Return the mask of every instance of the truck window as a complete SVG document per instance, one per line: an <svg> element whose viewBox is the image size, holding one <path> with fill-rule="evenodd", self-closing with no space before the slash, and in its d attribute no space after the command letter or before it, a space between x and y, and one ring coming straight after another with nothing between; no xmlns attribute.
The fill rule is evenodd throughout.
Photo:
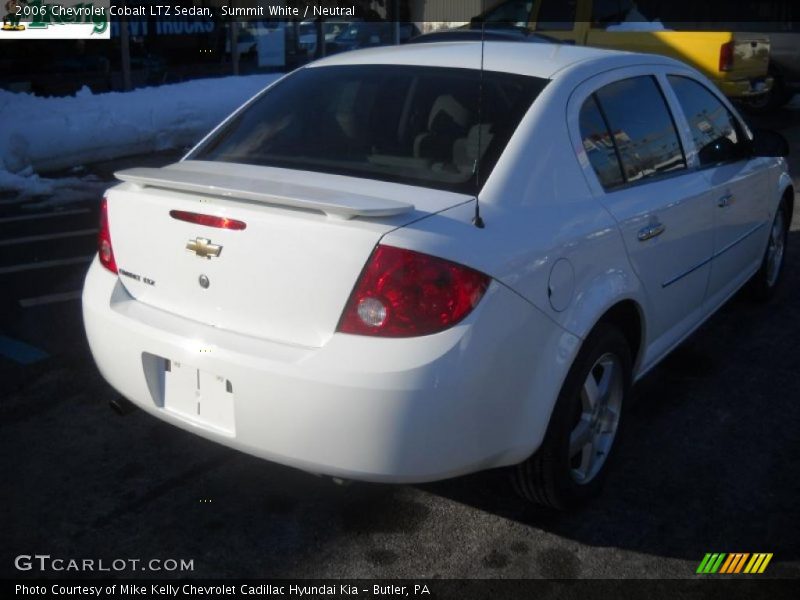
<svg viewBox="0 0 800 600"><path fill-rule="evenodd" d="M501 4L484 14L483 18L486 24L497 24L514 25L524 27L528 25L533 5L533 0L511 0Z"/></svg>
<svg viewBox="0 0 800 600"><path fill-rule="evenodd" d="M617 81L596 91L595 97L606 119L622 163L625 182L632 182L686 168L686 162L679 138L670 112L658 85L652 76L640 76Z"/></svg>
<svg viewBox="0 0 800 600"><path fill-rule="evenodd" d="M541 0L537 18L536 29L539 31L572 31L574 28L577 4L577 0Z"/></svg>
<svg viewBox="0 0 800 600"><path fill-rule="evenodd" d="M624 180L620 163L614 143L604 119L593 95L584 102L579 115L579 125L583 146L600 182L606 190L623 184Z"/></svg>
<svg viewBox="0 0 800 600"><path fill-rule="evenodd" d="M686 77L670 75L668 79L675 93L690 126L700 165L705 166L739 160L745 157L748 144L734 117L721 101L701 84Z"/></svg>
<svg viewBox="0 0 800 600"><path fill-rule="evenodd" d="M604 28L612 24L617 24L625 20L629 10L621 0L595 0L592 4L591 26L594 28Z"/></svg>

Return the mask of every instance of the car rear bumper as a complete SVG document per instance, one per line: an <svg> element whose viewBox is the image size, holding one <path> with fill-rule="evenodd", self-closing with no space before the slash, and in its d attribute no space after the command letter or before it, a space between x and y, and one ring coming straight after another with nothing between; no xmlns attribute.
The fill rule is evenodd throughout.
<svg viewBox="0 0 800 600"><path fill-rule="evenodd" d="M442 479L477 470L519 462L536 449L543 435L553 402L578 341L522 299L496 282L470 317L457 326L435 335L408 339L376 339L335 333L321 348L298 347L231 333L149 307L133 299L115 277L95 260L87 275L83 296L84 321L91 351L103 376L117 391L147 412L171 424L252 455L311 472L352 479L393 482L418 482ZM232 399L229 420L212 421L174 410L167 398L165 367L173 363L229 382ZM520 352L523 343L551 360L535 360L532 353Z"/></svg>
<svg viewBox="0 0 800 600"><path fill-rule="evenodd" d="M772 77L765 77L765 78L725 81L717 82L721 90L728 98L744 98L756 96L767 93L772 88L774 81Z"/></svg>

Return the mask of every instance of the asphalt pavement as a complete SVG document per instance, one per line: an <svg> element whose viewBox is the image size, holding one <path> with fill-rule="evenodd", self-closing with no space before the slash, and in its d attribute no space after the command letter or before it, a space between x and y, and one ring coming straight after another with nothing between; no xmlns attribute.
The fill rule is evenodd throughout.
<svg viewBox="0 0 800 600"><path fill-rule="evenodd" d="M769 552L775 555L764 577L800 577L800 351L800 209L795 213L783 286L772 303L758 306L738 295L636 387L636 397L605 494L585 510L563 515L533 508L513 495L503 471L492 471L434 484L417 486L343 485L263 461L208 442L137 411L118 417L107 406L117 396L96 371L83 334L79 297L83 277L95 247L98 197L61 205L0 195L0 455L2 459L0 577L41 576L37 571L18 572L13 563L16 555L40 553L63 558L192 560L192 572L124 571L118 575L218 577L637 577L691 577L706 552ZM757 124L780 129L792 142L795 181L800 184L800 101L791 109L757 119ZM121 167L166 164L180 155L177 151L88 166L86 171L110 181L112 172Z"/></svg>

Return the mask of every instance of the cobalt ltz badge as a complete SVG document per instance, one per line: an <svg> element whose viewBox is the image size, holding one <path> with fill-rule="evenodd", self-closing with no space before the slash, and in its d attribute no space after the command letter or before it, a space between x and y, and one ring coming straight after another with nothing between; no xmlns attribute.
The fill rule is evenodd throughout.
<svg viewBox="0 0 800 600"><path fill-rule="evenodd" d="M0 30L0 39L110 39L110 0L0 0L3 12L3 24Z"/></svg>

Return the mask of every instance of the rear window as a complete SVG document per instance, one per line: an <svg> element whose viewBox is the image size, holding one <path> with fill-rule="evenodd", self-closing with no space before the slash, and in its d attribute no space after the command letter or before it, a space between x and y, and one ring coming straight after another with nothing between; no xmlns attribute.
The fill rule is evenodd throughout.
<svg viewBox="0 0 800 600"><path fill-rule="evenodd" d="M526 111L548 81L527 76L485 71L481 82L480 70L390 65L350 65L300 69L271 88L225 125L191 155L192 159L251 164L338 174L409 184L472 194L488 176Z"/></svg>

